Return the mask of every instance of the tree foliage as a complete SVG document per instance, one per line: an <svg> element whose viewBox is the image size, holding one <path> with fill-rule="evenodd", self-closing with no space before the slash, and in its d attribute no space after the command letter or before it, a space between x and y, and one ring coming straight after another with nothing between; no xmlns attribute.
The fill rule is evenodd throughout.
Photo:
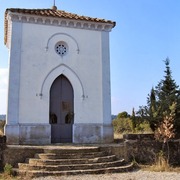
<svg viewBox="0 0 180 180"><path fill-rule="evenodd" d="M131 116L125 111L124 111L120 113L119 113L117 117L120 118L127 118Z"/></svg>
<svg viewBox="0 0 180 180"><path fill-rule="evenodd" d="M130 118L120 118L116 117L118 118L114 119L112 123L114 128L115 133L121 134L125 133L129 133L132 132L132 122Z"/></svg>
<svg viewBox="0 0 180 180"><path fill-rule="evenodd" d="M127 112L127 114L124 112L119 113L118 115L112 122L114 129L115 133L119 134L130 133L138 133L151 132L151 130L149 126L149 122L148 122L141 117L137 116L135 116L135 112L133 107L132 116L130 116Z"/></svg>
<svg viewBox="0 0 180 180"><path fill-rule="evenodd" d="M170 64L169 58L166 58L165 63L165 68L166 68L164 72L165 74L164 79L160 80L160 81L154 89L153 86L150 93L148 96L147 101L147 105L145 106L141 106L138 112L138 114L142 117L146 117L150 124L151 129L154 131L161 125L165 117L170 116L172 112L172 105L175 109L174 110L174 117L173 126L175 130L176 133L180 133L180 92L179 87L176 83L171 74L172 74L169 64ZM177 104L174 107L173 104Z"/></svg>

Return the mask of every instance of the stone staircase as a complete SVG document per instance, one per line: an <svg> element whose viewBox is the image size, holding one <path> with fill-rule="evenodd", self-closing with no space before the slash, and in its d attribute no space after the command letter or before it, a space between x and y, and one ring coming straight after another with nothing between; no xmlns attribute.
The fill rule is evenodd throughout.
<svg viewBox="0 0 180 180"><path fill-rule="evenodd" d="M99 147L74 147L68 148L56 147L50 148L45 148L43 153L35 154L34 158L27 158L25 163L18 163L18 168L13 170L17 175L24 176L36 177L45 176L56 176L84 174L102 174L106 173L125 172L133 170L134 167L133 164L127 164L123 159L119 159L114 155L108 153L108 152L104 151Z"/></svg>

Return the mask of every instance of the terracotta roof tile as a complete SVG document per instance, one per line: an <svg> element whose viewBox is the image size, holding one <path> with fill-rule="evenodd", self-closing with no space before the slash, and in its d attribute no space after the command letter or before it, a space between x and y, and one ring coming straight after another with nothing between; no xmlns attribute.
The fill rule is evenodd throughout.
<svg viewBox="0 0 180 180"><path fill-rule="evenodd" d="M4 41L6 44L7 38L7 22L6 17L8 13L8 12L24 14L30 15L34 15L48 17L62 18L69 19L79 20L95 22L104 23L112 24L113 28L116 24L116 23L110 20L101 19L97 18L87 17L89 16L83 16L71 13L66 12L61 10L51 9L26 9L12 8L8 8L10 9L6 9L5 14L5 37Z"/></svg>
<svg viewBox="0 0 180 180"><path fill-rule="evenodd" d="M86 16L83 16L71 13L66 12L61 10L45 9L23 9L13 8L9 8L11 9L6 9L6 11L10 11L16 13L28 14L41 16L45 16L61 18L66 18L73 19L84 20L97 22L108 23L113 24L115 27L115 22L109 20L94 18Z"/></svg>

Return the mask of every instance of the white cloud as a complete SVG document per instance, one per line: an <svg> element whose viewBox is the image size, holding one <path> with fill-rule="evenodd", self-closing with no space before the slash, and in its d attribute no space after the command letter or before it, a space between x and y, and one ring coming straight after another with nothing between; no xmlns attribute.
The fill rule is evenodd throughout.
<svg viewBox="0 0 180 180"><path fill-rule="evenodd" d="M0 114L6 114L7 100L7 96L8 80L8 69L6 68L0 68Z"/></svg>

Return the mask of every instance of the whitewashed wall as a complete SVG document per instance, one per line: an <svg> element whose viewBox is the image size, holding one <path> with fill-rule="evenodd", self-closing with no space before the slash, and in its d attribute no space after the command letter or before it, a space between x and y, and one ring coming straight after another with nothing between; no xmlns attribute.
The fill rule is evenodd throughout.
<svg viewBox="0 0 180 180"><path fill-rule="evenodd" d="M6 132L8 137L15 136L26 130L21 130L21 125L28 126L28 124L38 125L43 124L49 126L49 96L50 88L53 82L60 74L64 74L68 78L72 85L74 90L74 111L75 115L74 124L74 142L97 142L102 141L103 136L110 136L108 141L112 140L111 112L110 99L110 73L109 50L109 32L92 30L81 29L66 27L60 27L48 25L37 24L17 22L13 22L11 32L12 37L10 43L10 67L8 108ZM79 140L79 136L83 134L84 125L91 125L99 128L96 138L88 141L87 138ZM55 52L55 44L59 41L65 41L68 45L68 54L62 57ZM50 135L50 126L46 130ZM83 133L75 137L75 134L79 133ZM25 139L31 137L26 134ZM27 142L31 143L30 138ZM91 133L95 133L93 129ZM99 140L96 139L100 136ZM9 142L13 143L10 139Z"/></svg>

